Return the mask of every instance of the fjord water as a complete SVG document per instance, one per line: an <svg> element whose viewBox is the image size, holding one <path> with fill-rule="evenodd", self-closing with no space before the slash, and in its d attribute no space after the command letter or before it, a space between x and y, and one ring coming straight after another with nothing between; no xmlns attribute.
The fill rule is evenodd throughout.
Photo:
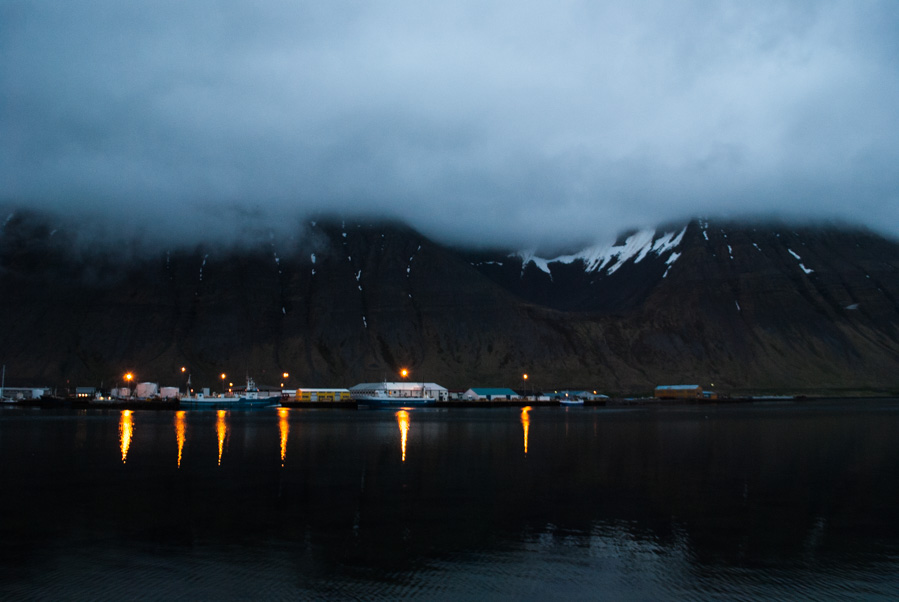
<svg viewBox="0 0 899 602"><path fill-rule="evenodd" d="M391 411L276 409L225 411L0 410L0 599L263 599L277 598L576 599L895 599L899 594L899 401L884 400L648 408L509 408Z"/></svg>

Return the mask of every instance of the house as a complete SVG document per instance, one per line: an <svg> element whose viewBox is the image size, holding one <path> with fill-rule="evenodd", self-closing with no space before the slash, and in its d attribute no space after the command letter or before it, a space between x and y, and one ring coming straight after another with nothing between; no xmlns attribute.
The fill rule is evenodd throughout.
<svg viewBox="0 0 899 602"><path fill-rule="evenodd" d="M511 400L518 400L522 398L512 389L506 388L470 388L461 396L466 400L504 401Z"/></svg>

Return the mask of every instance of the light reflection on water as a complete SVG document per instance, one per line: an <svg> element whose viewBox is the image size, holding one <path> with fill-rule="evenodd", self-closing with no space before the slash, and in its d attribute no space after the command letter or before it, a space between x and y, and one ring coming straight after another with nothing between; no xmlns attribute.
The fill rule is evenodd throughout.
<svg viewBox="0 0 899 602"><path fill-rule="evenodd" d="M529 413L532 408L529 406L525 406L521 411L521 422L523 429L523 436L524 454L526 455L528 452L528 436L530 424L530 418Z"/></svg>
<svg viewBox="0 0 899 602"><path fill-rule="evenodd" d="M402 462L405 462L406 458L406 451L407 439L410 423L409 411L404 410L400 410L396 412L396 416L401 435L401 454Z"/></svg>
<svg viewBox="0 0 899 602"><path fill-rule="evenodd" d="M0 481L8 495L0 496L0 598L125 598L140 590L159 598L257 597L348 598L394 597L533 599L559 598L728 599L895 598L899 591L899 454L899 403L880 402L857 409L845 404L732 408L698 407L659 411L595 409L503 409L379 411L301 410L177 412L173 418L163 411L111 412L0 411Z"/></svg>
<svg viewBox="0 0 899 602"><path fill-rule="evenodd" d="M285 462L287 447L288 437L290 429L289 418L289 409L285 408L279 408L278 410L279 422L278 420L280 435L280 453L281 465L283 468Z"/></svg>
<svg viewBox="0 0 899 602"><path fill-rule="evenodd" d="M175 412L175 422L174 420L176 439L178 447L177 460L177 465L180 469L186 437L186 412L182 410Z"/></svg>
<svg viewBox="0 0 899 602"><path fill-rule="evenodd" d="M218 410L217 413L216 429L218 445L218 465L220 467L224 448L228 431L227 418L228 412L225 410Z"/></svg>
<svg viewBox="0 0 899 602"><path fill-rule="evenodd" d="M120 438L120 446L121 458L123 465L127 460L127 458L130 447L133 434L133 418L131 410L122 410L120 416L119 428Z"/></svg>

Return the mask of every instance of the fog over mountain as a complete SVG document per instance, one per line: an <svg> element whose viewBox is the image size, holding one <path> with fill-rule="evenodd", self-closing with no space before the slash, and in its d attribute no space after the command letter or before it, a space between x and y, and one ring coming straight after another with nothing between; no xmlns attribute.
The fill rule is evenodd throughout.
<svg viewBox="0 0 899 602"><path fill-rule="evenodd" d="M524 248L606 240L625 229L696 216L776 216L797 220L850 220L894 236L899 232L899 70L899 6L890 0L863 2L662 2L458 2L432 7L413 2L265 2L251 6L213 1L130 3L101 0L67 3L10 1L0 5L0 203L81 218L93 233L139 235L148 240L209 240L259 230L293 231L301 219L318 212L398 218L442 242L489 243Z"/></svg>

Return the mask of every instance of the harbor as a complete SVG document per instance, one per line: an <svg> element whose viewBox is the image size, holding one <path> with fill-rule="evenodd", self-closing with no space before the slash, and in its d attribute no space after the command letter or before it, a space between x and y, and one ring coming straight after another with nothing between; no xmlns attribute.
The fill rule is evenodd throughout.
<svg viewBox="0 0 899 602"><path fill-rule="evenodd" d="M225 599L576 599L597 592L614 599L688 600L707 599L832 599L850 581L864 599L894 599L899 589L897 517L899 450L892 442L899 423L899 401L834 402L559 408L531 406L531 410L487 404L455 410L310 411L281 407L241 411L184 409L168 412L96 409L35 411L13 405L0 410L0 476L8 493L0 498L5 562L0 569L0 599L206 599L211 592Z"/></svg>

